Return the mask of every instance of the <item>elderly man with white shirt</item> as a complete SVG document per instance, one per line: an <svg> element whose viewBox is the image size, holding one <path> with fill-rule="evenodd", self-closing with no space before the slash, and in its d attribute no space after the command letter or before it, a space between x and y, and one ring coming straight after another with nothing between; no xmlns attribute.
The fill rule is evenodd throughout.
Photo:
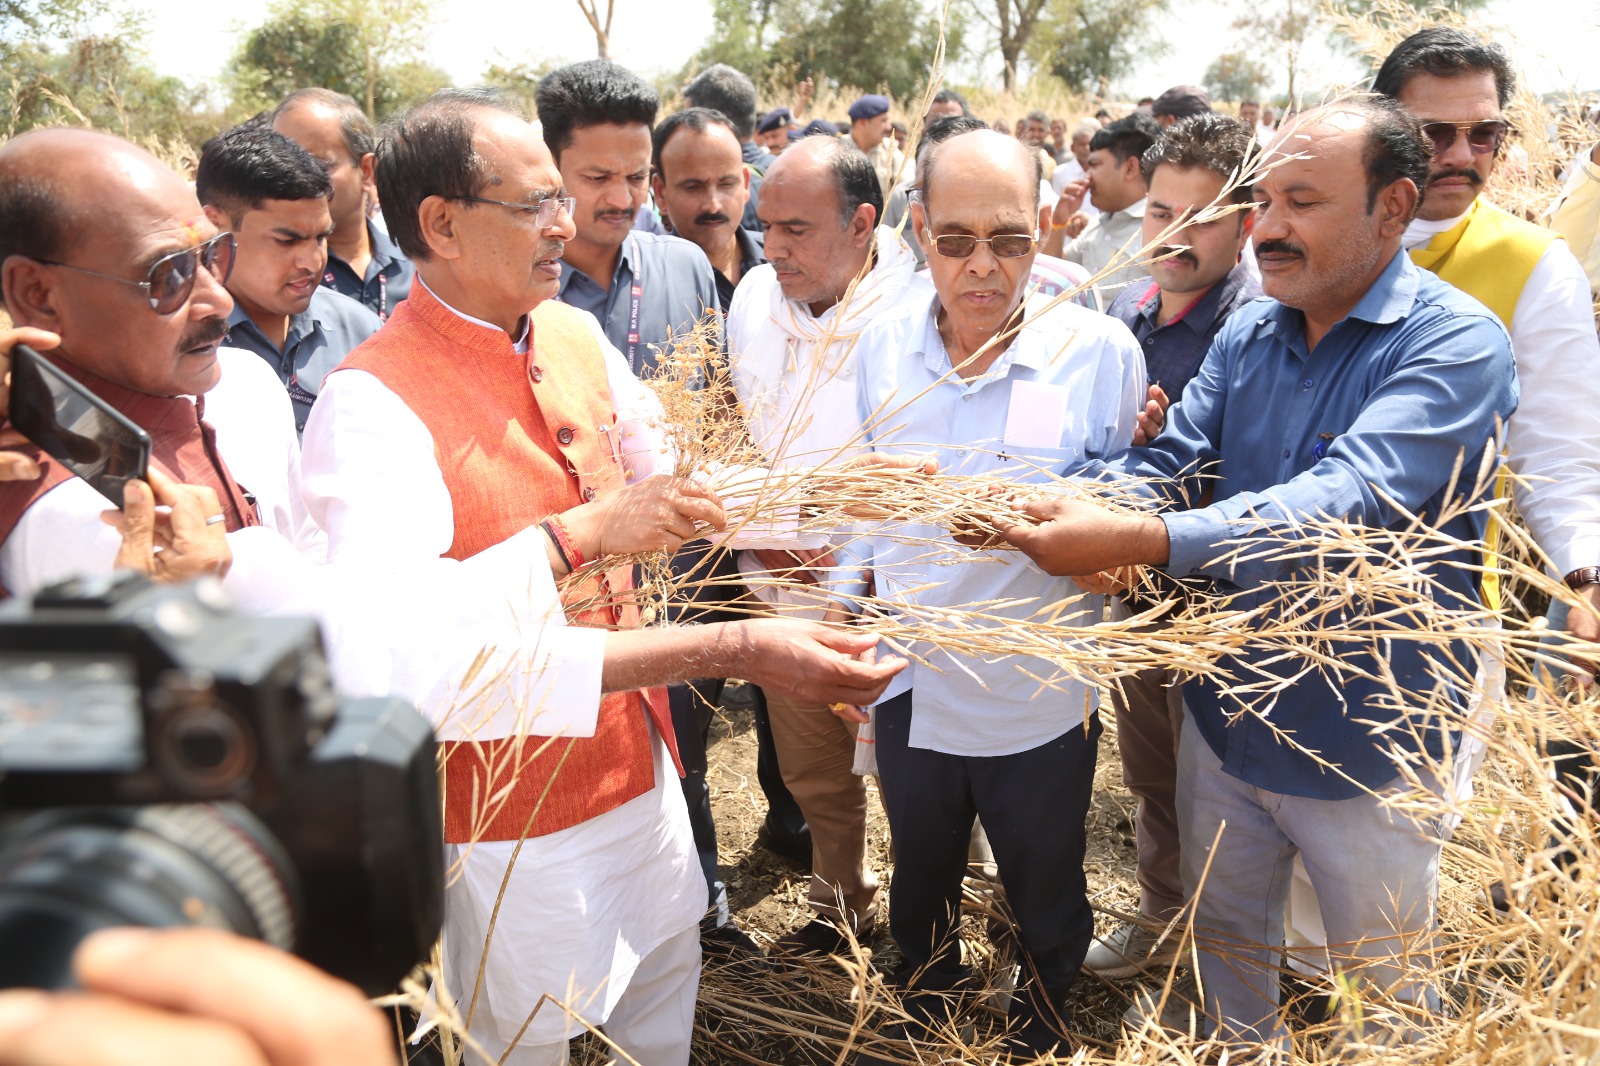
<svg viewBox="0 0 1600 1066"><path fill-rule="evenodd" d="M937 144L923 162L920 202L912 210L916 236L928 253L932 285L920 281L857 341L858 413L874 453L935 457L944 471L1024 484L1046 482L1051 471L1126 450L1147 388L1142 352L1124 324L1066 301L1025 293L1041 227L1047 224L1032 153L1014 140L980 129ZM1024 988L1010 1008L1014 1042L1035 1055L1064 1042L1062 1007L1091 940L1093 923L1084 874L1085 826L1100 732L1096 693L1077 681L1039 682L1059 674L1048 662L1018 657L982 658L919 645L912 651L927 660L905 670L876 709L876 754L896 852L889 921L906 965L895 975L916 1014L934 1013L937 994L964 981L957 921L971 825L981 817L1017 924ZM923 612L985 604L986 621L968 618L963 625L1004 625L1000 619L1046 619L1066 629L1098 621L1104 601L1008 552L973 554L939 527L895 526L860 540L853 561L871 567L882 608L916 618Z"/></svg>
<svg viewBox="0 0 1600 1066"><path fill-rule="evenodd" d="M834 138L806 138L784 153L767 173L758 213L766 234L768 264L752 269L735 292L726 324L733 383L753 441L775 470L847 461L865 450L855 407L855 344L862 330L895 307L913 277L915 260L897 232L877 224L884 203L874 168L866 157ZM866 791L864 779L852 773L855 728L827 713L825 706L768 693L768 707L781 773L811 827L813 872L808 900L817 918L777 943L779 951L836 953L844 946L843 922L863 936L875 921L877 881L866 865ZM751 574L811 566L830 547L824 540L777 540L765 551L744 553L740 565ZM756 579L751 592L780 613L822 617L821 599L803 590Z"/></svg>

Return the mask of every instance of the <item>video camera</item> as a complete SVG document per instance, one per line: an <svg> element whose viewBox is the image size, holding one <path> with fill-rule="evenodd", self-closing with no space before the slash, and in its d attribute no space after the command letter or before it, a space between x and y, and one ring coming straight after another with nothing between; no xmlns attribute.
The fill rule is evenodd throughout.
<svg viewBox="0 0 1600 1066"><path fill-rule="evenodd" d="M0 987L68 988L73 947L95 929L121 925L218 927L287 949L374 996L389 991L430 952L439 932L443 906L443 847L434 737L426 720L399 699L340 700L334 693L317 626L312 620L247 618L230 609L218 583L160 587L126 571L110 578L70 580L0 609Z"/></svg>

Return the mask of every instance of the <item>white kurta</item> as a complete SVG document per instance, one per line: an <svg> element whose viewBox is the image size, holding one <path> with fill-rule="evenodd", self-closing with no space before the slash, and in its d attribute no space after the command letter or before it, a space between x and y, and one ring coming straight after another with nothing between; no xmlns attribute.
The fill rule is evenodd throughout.
<svg viewBox="0 0 1600 1066"><path fill-rule="evenodd" d="M363 370L341 370L327 377L304 435L304 489L309 509L326 531L332 568L359 568L424 581L415 597L403 586L391 601L403 621L386 640L362 643L371 652L338 668L416 700L449 737L462 735L453 690L430 675L412 676L404 652L441 642L455 653L456 677L507 623L523 626L536 642L535 660L512 663L528 688L507 698L478 701L471 732L480 738L509 735L516 726L514 707L555 714L568 735L592 735L598 710L604 633L565 625L537 528L464 561L441 559L455 536L450 498L426 427L392 391ZM497 1052L513 1039L543 994L558 998L592 1024L604 1023L643 956L700 920L706 893L680 789L658 737L655 789L578 827L524 841L512 869L515 841L448 847L454 879L447 891L444 979L464 1010L471 997L489 921L504 878L510 878L493 937L473 1030ZM596 327L620 421L636 435L659 423L659 405ZM551 1044L581 1032L581 1024L547 1003L521 1038L522 1044ZM456 609L437 613L435 593L465 583L477 593L449 600ZM651 472L641 455L629 464L635 477ZM496 617L473 617L472 607L488 602ZM531 733L549 734L548 719L534 718Z"/></svg>

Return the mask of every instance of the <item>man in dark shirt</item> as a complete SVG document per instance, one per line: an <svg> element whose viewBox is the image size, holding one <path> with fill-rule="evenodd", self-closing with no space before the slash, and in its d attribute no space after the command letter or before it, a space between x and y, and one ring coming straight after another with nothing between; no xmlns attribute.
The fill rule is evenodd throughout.
<svg viewBox="0 0 1600 1066"><path fill-rule="evenodd" d="M196 171L196 193L212 225L234 232L238 249L227 287L234 300L225 344L258 353L280 376L294 404L297 429L302 432L324 377L382 325L376 315L355 301L318 285L327 261L327 239L333 228L330 216L331 182L321 163L288 138L269 129L235 127L208 143Z"/></svg>
<svg viewBox="0 0 1600 1066"><path fill-rule="evenodd" d="M1140 244L1165 241L1157 254L1174 253L1149 265L1150 278L1134 282L1120 292L1107 311L1131 329L1143 348L1153 398L1162 407L1178 397L1199 368L1213 340L1234 309L1260 295L1242 259L1253 225L1248 184L1223 193L1231 175L1244 173L1254 133L1232 118L1208 112L1178 123L1142 155L1141 166L1149 189ZM1155 667L1126 680L1113 694L1124 780L1137 799L1138 879L1142 922L1123 922L1093 943L1084 968L1115 980L1169 962L1176 945L1171 938L1153 955L1161 928L1181 911L1185 899L1180 874L1176 802L1177 742L1182 719L1181 686L1171 670ZM1230 214L1183 227L1184 220L1212 206L1241 205Z"/></svg>
<svg viewBox="0 0 1600 1066"><path fill-rule="evenodd" d="M739 226L748 198L749 175L741 158L737 134L728 118L715 110L697 107L673 113L656 126L653 136L654 194L669 230L699 246L713 266L720 310L726 315L737 285L747 271L765 262L761 234Z"/></svg>
<svg viewBox="0 0 1600 1066"><path fill-rule="evenodd" d="M364 304L384 320L408 295L415 273L411 262L367 213L368 195L373 195L374 133L370 120L350 96L320 88L308 88L288 95L272 114L271 128L298 144L326 167L333 186L331 209L334 230L328 241L328 260L320 283Z"/></svg>

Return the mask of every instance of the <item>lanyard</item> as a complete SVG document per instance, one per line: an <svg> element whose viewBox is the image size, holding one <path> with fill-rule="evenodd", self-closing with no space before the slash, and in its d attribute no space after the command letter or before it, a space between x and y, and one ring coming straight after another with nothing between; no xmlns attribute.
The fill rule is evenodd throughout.
<svg viewBox="0 0 1600 1066"><path fill-rule="evenodd" d="M377 278L379 285L379 305L376 311L381 322L386 322L388 315L387 286L387 274L380 271ZM325 266L323 281L324 285L337 291L337 284L335 275L330 262ZM363 282L362 287L364 296L365 285Z"/></svg>
<svg viewBox="0 0 1600 1066"><path fill-rule="evenodd" d="M627 339L628 345L627 356L630 367L637 376L643 371L635 357L640 341L640 311L642 300L642 276L639 247L636 237L630 237L631 262L630 309Z"/></svg>

